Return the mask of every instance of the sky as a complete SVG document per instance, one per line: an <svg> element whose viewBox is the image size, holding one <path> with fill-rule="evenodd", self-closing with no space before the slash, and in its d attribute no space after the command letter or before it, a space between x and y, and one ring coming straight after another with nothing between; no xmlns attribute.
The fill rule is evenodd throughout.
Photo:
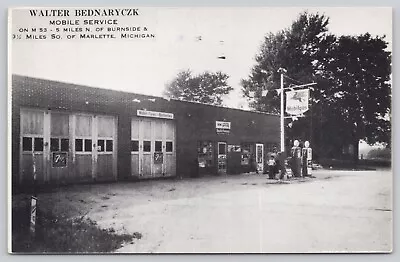
<svg viewBox="0 0 400 262"><path fill-rule="evenodd" d="M372 35L386 35L390 51L392 47L392 8L384 8L349 7L343 8L321 8L277 7L259 8L228 7L218 8L140 8L140 16L120 19L119 23L131 26L146 26L157 36L153 39L107 40L13 40L11 46L10 69L11 73L78 84L150 95L161 96L166 84L174 78L180 70L190 69L196 74L206 71L223 71L230 76L229 83L235 90L223 100L225 105L231 107L246 107L246 101L241 94L240 80L247 77L255 62L254 58L258 51L265 35L289 27L301 12L307 10L312 13L324 14L330 18L329 32L338 35L356 35L368 32ZM25 9L13 12L11 29L14 33L19 27L48 26L48 18L30 17ZM222 55L226 56L225 61L217 58Z"/></svg>

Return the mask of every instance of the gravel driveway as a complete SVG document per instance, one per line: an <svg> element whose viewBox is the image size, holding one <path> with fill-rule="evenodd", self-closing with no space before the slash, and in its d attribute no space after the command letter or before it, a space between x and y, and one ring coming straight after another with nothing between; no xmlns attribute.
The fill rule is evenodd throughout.
<svg viewBox="0 0 400 262"><path fill-rule="evenodd" d="M56 213L68 216L86 216L96 221L99 226L106 228L112 227L118 232L130 233L139 232L143 234L142 239L126 245L116 252L168 252L222 252L226 253L305 252L337 252L390 251L392 247L392 206L391 202L392 176L391 171L340 171L320 170L313 173L316 178L302 179L279 183L275 180L269 180L263 175L250 174L222 177L210 177L182 180L165 180L74 186L63 188L54 193L47 193L39 195L42 205L51 206Z"/></svg>

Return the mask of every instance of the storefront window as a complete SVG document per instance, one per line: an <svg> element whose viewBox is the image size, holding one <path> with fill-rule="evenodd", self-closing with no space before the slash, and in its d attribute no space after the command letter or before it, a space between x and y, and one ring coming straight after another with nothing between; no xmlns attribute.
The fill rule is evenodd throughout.
<svg viewBox="0 0 400 262"><path fill-rule="evenodd" d="M210 167L214 165L213 156L213 151L212 142L210 141L199 141L198 144L198 159L199 167L206 168L206 167Z"/></svg>

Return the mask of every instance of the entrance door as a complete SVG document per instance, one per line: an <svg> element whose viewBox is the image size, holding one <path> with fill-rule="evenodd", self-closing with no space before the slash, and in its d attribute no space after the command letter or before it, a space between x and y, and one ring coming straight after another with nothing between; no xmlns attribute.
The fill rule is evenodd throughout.
<svg viewBox="0 0 400 262"><path fill-rule="evenodd" d="M261 173L263 173L264 169L264 145L262 144L256 144L256 155L257 171Z"/></svg>
<svg viewBox="0 0 400 262"><path fill-rule="evenodd" d="M218 173L221 173L226 174L227 168L227 146L226 142L218 142Z"/></svg>

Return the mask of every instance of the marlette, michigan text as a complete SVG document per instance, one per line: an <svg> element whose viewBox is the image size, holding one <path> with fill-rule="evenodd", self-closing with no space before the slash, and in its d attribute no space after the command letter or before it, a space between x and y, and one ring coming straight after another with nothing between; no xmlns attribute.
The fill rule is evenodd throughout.
<svg viewBox="0 0 400 262"><path fill-rule="evenodd" d="M74 15L78 17L85 16L139 16L139 10L137 9L120 8L122 9L115 8L117 9L77 9L73 10L63 9L30 9L29 11L31 16L44 17L68 17Z"/></svg>

